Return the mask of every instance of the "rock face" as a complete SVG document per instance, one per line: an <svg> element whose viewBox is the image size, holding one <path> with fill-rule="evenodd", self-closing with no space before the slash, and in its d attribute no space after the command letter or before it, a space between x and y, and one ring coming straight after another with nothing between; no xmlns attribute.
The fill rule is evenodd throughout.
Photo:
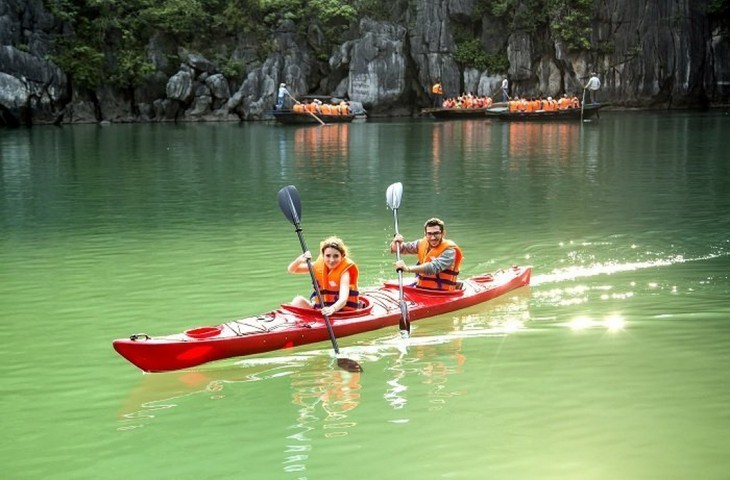
<svg viewBox="0 0 730 480"><path fill-rule="evenodd" d="M19 50L11 45L0 46L0 125L4 123L10 126L17 126L21 124L31 125L33 122L48 123L59 121L60 117L60 111L68 97L68 87L65 74L55 65L38 57Z"/></svg>
<svg viewBox="0 0 730 480"><path fill-rule="evenodd" d="M241 75L226 77L222 67L198 52L185 50L157 36L150 38L146 51L147 59L157 70L129 92L102 85L91 92L78 89L56 65L46 59L55 52L54 32L63 31L62 25L44 8L42 0L0 0L0 127L56 122L211 121L259 120L269 118L279 83L285 83L294 97L310 94L334 95L364 104L371 115L410 115L431 104L431 85L440 79L447 97L466 92L494 96L505 73L510 80L511 95L530 96L581 92L591 71L597 71L603 83L598 99L620 105L665 108L727 103L730 96L730 31L727 18L706 13L713 0L676 0L672 2L636 2L632 0L593 0L590 50L571 51L546 24L530 30L510 29L508 22L494 16L475 0L420 0L393 7L391 20L362 19L348 30L347 39L323 62L322 52L329 52L322 29L315 18L304 34L290 21L283 21L268 41L265 60L260 61L258 40L241 35L223 49L230 60L246 65ZM510 66L507 72L481 70L457 63L458 38L463 39L466 31L479 40L485 52L506 54ZM177 71L169 65L169 58L180 59Z"/></svg>

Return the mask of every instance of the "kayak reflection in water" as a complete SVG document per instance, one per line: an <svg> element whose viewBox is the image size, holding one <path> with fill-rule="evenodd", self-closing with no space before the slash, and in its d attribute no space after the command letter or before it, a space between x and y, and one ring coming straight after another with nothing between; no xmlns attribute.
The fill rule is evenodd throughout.
<svg viewBox="0 0 730 480"><path fill-rule="evenodd" d="M397 243L401 244L401 253L418 255L418 264L409 267L403 260L399 260L394 263L394 269L416 274L417 279L416 286L422 288L436 290L455 290L458 284L457 280L463 256L461 249L452 241L445 238L446 232L444 222L437 218L430 218L424 225L424 237L418 240L404 243L402 235L396 234L390 246L391 252L395 252Z"/></svg>
<svg viewBox="0 0 730 480"><path fill-rule="evenodd" d="M359 291L357 283L359 272L356 263L349 258L348 249L341 239L333 236L325 239L320 244L320 255L312 265L313 271L324 302L324 307L320 304L314 291L309 300L299 295L292 300L292 306L302 308L314 308L322 310L323 315L329 316L341 310L345 311L358 309L359 305ZM288 268L289 273L298 274L309 273L309 265L312 259L311 252L307 251L295 258Z"/></svg>

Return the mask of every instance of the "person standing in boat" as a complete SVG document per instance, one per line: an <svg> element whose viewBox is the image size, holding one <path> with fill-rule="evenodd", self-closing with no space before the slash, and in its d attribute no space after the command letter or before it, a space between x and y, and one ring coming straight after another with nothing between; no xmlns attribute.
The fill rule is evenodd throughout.
<svg viewBox="0 0 730 480"><path fill-rule="evenodd" d="M333 236L322 241L320 245L320 254L313 264L314 274L324 302L324 307L319 302L315 292L311 293L311 301L301 296L295 297L291 302L294 307L321 309L324 315L329 316L339 311L356 310L360 305L358 283L359 270L356 263L349 258L348 249L340 238ZM299 274L309 273L308 262L312 258L311 252L307 251L297 257L288 267L288 273Z"/></svg>
<svg viewBox="0 0 730 480"><path fill-rule="evenodd" d="M600 89L601 85L601 81L598 77L596 72L591 72L591 76L584 88L589 90L591 104L597 104L596 97L596 92Z"/></svg>
<svg viewBox="0 0 730 480"><path fill-rule="evenodd" d="M281 110L284 106L286 96L293 98L286 87L286 83L280 83L277 96L276 110Z"/></svg>
<svg viewBox="0 0 730 480"><path fill-rule="evenodd" d="M432 86L432 93L434 97L433 104L433 108L438 108L442 107L443 99L443 88L440 80L436 80L438 81Z"/></svg>
<svg viewBox="0 0 730 480"><path fill-rule="evenodd" d="M510 98L508 94L509 84L507 77L505 76L503 79L501 86L502 96L502 101L504 102L508 102Z"/></svg>
<svg viewBox="0 0 730 480"><path fill-rule="evenodd" d="M461 249L452 241L445 238L446 232L444 222L437 218L430 218L424 225L424 237L418 240L404 243L402 235L396 235L390 245L391 252L395 252L397 243L401 243L401 254L413 254L418 256L417 265L407 266L404 260L395 261L395 269L410 273L415 273L417 278L416 286L427 289L448 291L456 289L459 270L463 257Z"/></svg>

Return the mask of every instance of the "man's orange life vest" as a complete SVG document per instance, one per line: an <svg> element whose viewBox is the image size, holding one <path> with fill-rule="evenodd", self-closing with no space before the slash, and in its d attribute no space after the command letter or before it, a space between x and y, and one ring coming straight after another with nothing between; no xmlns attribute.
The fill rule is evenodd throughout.
<svg viewBox="0 0 730 480"><path fill-rule="evenodd" d="M421 288L440 290L455 290L460 267L463 257L461 250L453 241L444 239L436 248L431 248L426 236L418 242L418 264L425 264L440 256L446 249L453 248L456 252L454 263L434 276L423 273L417 274L417 286Z"/></svg>
<svg viewBox="0 0 730 480"><path fill-rule="evenodd" d="M349 294L346 305L341 309L342 311L358 309L360 305L359 298L359 292L357 283L359 272L357 265L347 257L343 258L336 268L330 271L321 256L314 262L313 267L318 286L322 295L325 306L332 306L339 298L340 282L341 278L345 271L349 271L350 281L349 290ZM312 296L314 308L322 308L316 296L313 292Z"/></svg>

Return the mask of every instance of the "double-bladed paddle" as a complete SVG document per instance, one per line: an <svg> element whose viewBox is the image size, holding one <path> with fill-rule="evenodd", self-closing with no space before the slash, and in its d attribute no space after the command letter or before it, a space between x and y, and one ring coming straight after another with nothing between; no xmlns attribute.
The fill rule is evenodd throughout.
<svg viewBox="0 0 730 480"><path fill-rule="evenodd" d="M292 184L279 190L278 195L278 201L280 208L288 220L295 226L295 230L298 236L303 253L308 251L302 231L300 223L302 209L301 202L297 189ZM362 367L355 361L347 358L339 357L340 352L331 322L327 315L322 314L327 328L328 334L333 346L334 351L337 356L337 365L341 368L350 372L362 372ZM314 290L320 305L324 306L323 298L316 279L312 264L311 259L307 258L307 264Z"/></svg>
<svg viewBox="0 0 730 480"><path fill-rule="evenodd" d="M386 192L386 199L388 207L393 210L395 234L399 235L397 211L400 205L403 191L402 183L398 182L389 186ZM398 269L399 297L401 312L401 318L399 322L400 331L405 335L410 334L410 323L408 319L407 305L404 299L402 270ZM400 261L400 241L396 245L396 259Z"/></svg>

